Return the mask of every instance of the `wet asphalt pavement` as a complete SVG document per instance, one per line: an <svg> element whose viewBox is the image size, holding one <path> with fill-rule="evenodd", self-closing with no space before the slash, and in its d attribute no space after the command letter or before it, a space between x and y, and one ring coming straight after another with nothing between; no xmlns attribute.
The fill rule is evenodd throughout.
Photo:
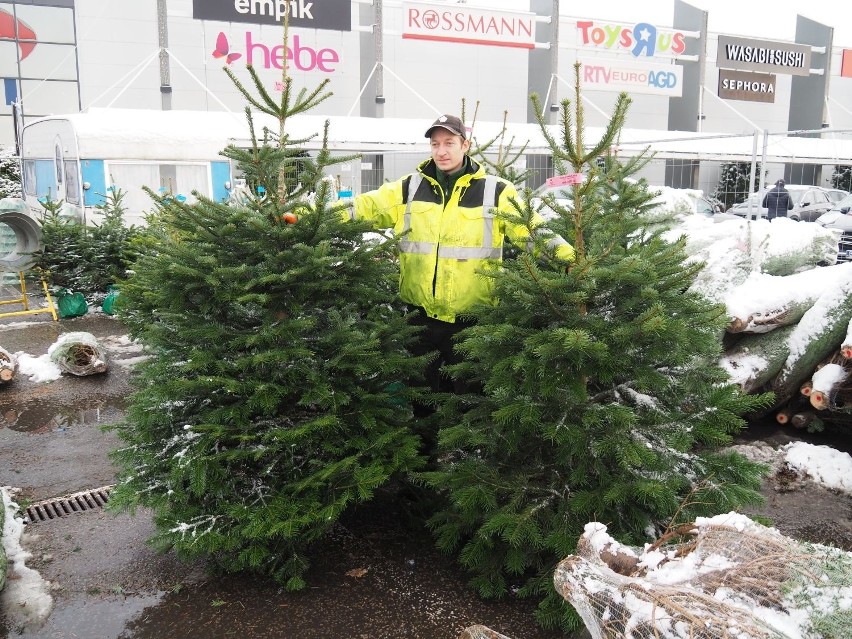
<svg viewBox="0 0 852 639"><path fill-rule="evenodd" d="M207 572L203 563L183 564L170 554L158 555L144 543L154 529L148 512L115 515L98 508L26 525L21 544L32 556L26 563L48 581L53 603L51 613L41 622L34 621L32 611L22 606L0 612L0 638L23 637L46 639L260 638L342 639L455 638L467 627L481 623L514 639L553 639L561 635L544 631L533 623L533 601L484 602L466 586L465 577L449 559L436 552L427 533L406 526L391 500L378 500L351 513L315 551L307 588L302 593L286 593L272 582L242 575L214 575ZM96 336L109 355L109 370L106 374L80 377L65 374L52 382L35 382L19 373L11 383L0 385L0 485L18 489L16 500L22 505L112 485L115 473L107 453L120 444L115 435L100 428L122 418L131 367L144 353L127 339L124 327L115 319L92 311L87 317L55 321L47 314L0 319L0 345L10 353L23 352L35 357L42 356L63 332L86 331Z"/></svg>

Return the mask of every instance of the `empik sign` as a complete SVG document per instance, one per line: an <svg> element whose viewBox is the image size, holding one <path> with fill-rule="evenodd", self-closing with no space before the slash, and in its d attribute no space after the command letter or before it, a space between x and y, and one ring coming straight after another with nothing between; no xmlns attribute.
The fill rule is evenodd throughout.
<svg viewBox="0 0 852 639"><path fill-rule="evenodd" d="M348 0L193 0L193 19L259 24L282 24L284 17L288 16L289 27L298 27L342 31L351 31L351 19L352 3Z"/></svg>

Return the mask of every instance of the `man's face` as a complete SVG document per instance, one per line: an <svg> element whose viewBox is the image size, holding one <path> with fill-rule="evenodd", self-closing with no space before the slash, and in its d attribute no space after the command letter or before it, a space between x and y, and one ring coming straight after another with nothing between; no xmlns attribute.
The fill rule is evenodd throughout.
<svg viewBox="0 0 852 639"><path fill-rule="evenodd" d="M452 173L456 171L461 167L464 160L464 156L470 145L470 141L463 139L460 135L455 135L445 129L439 127L434 129L431 135L431 153L432 157L439 169L447 173Z"/></svg>

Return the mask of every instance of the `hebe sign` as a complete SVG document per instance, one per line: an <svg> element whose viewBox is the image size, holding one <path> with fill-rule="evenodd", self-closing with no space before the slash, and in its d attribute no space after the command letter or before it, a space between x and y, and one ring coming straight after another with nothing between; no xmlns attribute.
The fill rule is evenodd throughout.
<svg viewBox="0 0 852 639"><path fill-rule="evenodd" d="M262 66L267 69L271 67L281 69L285 60L289 68L290 62L298 71L312 71L316 69L326 73L333 73L340 58L339 54L334 49L326 48L316 50L308 46L302 46L299 35L292 36L292 47L286 47L286 53L284 45L279 45L269 48L262 43L253 41L251 32L246 32L246 64L256 66Z"/></svg>
<svg viewBox="0 0 852 639"><path fill-rule="evenodd" d="M334 48L323 48L315 49L308 45L303 44L299 35L292 35L292 44L286 48L281 44L270 47L263 43L254 40L254 34L250 31L245 31L245 64L257 67L282 69L284 64L299 71L308 72L317 70L326 73L334 73L340 60L340 55ZM239 52L230 50L227 39L224 33L220 33L217 41L217 45L212 55L216 58L225 58L228 64L240 58Z"/></svg>

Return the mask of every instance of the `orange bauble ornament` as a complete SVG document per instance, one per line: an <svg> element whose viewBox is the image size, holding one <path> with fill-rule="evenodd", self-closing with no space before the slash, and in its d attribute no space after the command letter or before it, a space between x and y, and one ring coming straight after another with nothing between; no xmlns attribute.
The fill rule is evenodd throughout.
<svg viewBox="0 0 852 639"><path fill-rule="evenodd" d="M289 224L294 224L297 220L298 219L296 215L290 212L288 212L283 215L281 219L285 222Z"/></svg>

